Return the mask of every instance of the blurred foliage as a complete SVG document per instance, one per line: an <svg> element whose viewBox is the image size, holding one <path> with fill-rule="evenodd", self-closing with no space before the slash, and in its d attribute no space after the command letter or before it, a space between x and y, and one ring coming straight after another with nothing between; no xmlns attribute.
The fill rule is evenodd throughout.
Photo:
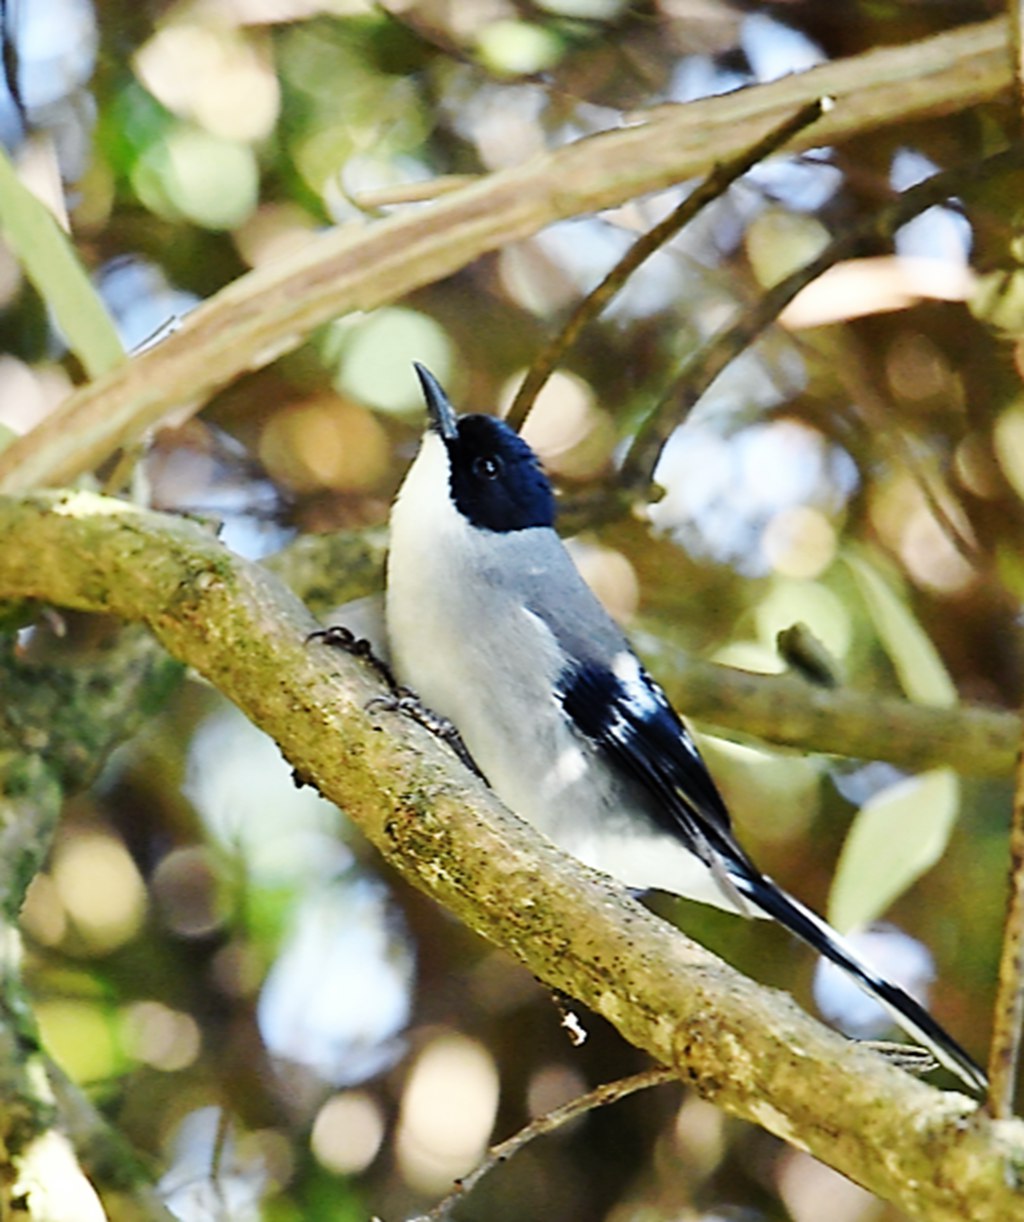
<svg viewBox="0 0 1024 1222"><path fill-rule="evenodd" d="M585 1047L572 1050L536 984L387 874L333 810L295 789L273 749L199 684L189 683L112 758L94 788L69 800L48 868L33 883L24 912L28 977L46 1044L152 1166L180 1218L399 1219L424 1208L497 1137L585 1087L639 1068L639 1056L593 1018ZM150 341L199 300L331 224L414 205L378 201L440 175L484 173L624 121L637 109L728 89L885 44L901 43L987 15L983 3L690 3L686 0L359 4L356 0L226 0L139 5L127 0L32 0L15 37L26 120L0 96L0 130L22 175L68 218L75 246L128 349ZM754 669L780 669L776 634L803 621L854 686L941 704L959 698L1020 705L1024 423L1019 178L990 181L927 213L844 268L729 368L668 443L647 514L602 514L578 542L580 565L614 610L707 655ZM382 523L422 425L411 360L428 363L462 406L505 406L535 351L633 239L679 201L676 191L546 231L372 316L340 318L291 355L228 388L193 421L154 436L132 483L158 506L222 518L232 547L261 556L300 534ZM650 261L574 346L525 427L569 503L586 507L606 491L617 453L680 359L741 305L910 183L1011 138L1015 116L997 105L930 122L892 123L844 145L761 165ZM748 744L708 742L708 756L755 860L821 911L852 816L863 807L831 903L844 922L875 916L881 887L891 918L935 955L935 1013L983 1059L1001 920L1008 786L906 776L869 761L800 758ZM461 1215L505 1219L819 1218L830 1210L851 1221L898 1216L800 1154L671 1087L632 1098L532 1147L483 1183ZM68 343L6 246L0 252L0 429L27 430L82 376ZM661 906L751 974L808 1000L812 963L778 931L667 902ZM903 810L917 851L884 830ZM39 625L32 648L45 650L53 626Z"/></svg>

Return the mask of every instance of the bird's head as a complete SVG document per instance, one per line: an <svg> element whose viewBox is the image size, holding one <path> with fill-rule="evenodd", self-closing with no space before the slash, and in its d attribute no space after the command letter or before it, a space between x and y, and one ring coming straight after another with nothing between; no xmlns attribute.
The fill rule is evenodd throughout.
<svg viewBox="0 0 1024 1222"><path fill-rule="evenodd" d="M443 446L447 462L448 486L446 491L457 511L471 526L505 534L534 527L553 527L555 516L555 502L551 487L535 453L518 434L498 418L480 414L458 415L438 381L425 367L417 363L415 368L422 387L431 423L425 446L436 440Z"/></svg>

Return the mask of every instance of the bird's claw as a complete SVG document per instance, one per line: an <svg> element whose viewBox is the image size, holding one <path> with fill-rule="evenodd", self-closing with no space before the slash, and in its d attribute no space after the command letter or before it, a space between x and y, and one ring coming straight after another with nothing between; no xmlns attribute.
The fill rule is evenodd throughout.
<svg viewBox="0 0 1024 1222"><path fill-rule="evenodd" d="M395 685L391 695L373 697L365 707L368 712L373 708L399 712L411 717L436 737L447 743L464 765L482 779L486 779L471 756L454 724L450 720L429 709L410 689Z"/></svg>

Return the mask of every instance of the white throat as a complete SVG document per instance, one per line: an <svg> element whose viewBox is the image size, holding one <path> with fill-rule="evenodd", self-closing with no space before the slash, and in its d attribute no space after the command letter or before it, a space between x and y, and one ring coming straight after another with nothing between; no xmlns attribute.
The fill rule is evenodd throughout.
<svg viewBox="0 0 1024 1222"><path fill-rule="evenodd" d="M454 571L460 557L465 556L470 528L451 500L449 488L450 466L446 448L438 434L428 431L397 495L391 512L386 591L386 611L389 641L396 678L418 691L424 659L431 658L444 643L447 629L442 597L453 581L465 581L465 575Z"/></svg>

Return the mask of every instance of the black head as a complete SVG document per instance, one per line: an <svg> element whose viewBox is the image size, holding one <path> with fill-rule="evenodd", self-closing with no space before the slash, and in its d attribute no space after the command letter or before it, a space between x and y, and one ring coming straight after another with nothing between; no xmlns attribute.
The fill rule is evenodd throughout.
<svg viewBox="0 0 1024 1222"><path fill-rule="evenodd" d="M447 447L450 467L450 492L457 509L473 526L497 532L512 532L533 527L552 527L555 516L555 502L551 488L537 457L527 443L504 422L494 417L477 414L458 417L439 384L423 366L417 364L416 369L422 385L433 428Z"/></svg>

